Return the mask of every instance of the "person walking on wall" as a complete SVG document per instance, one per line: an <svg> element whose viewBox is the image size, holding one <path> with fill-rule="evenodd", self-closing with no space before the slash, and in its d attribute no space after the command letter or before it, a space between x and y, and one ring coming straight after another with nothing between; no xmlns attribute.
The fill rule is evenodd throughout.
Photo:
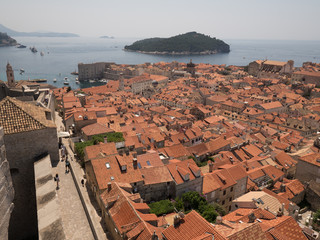
<svg viewBox="0 0 320 240"><path fill-rule="evenodd" d="M56 181L57 185L56 189L58 190L59 188L59 184L60 178L59 180L58 172L54 178L54 181Z"/></svg>
<svg viewBox="0 0 320 240"><path fill-rule="evenodd" d="M65 162L66 172L67 173L69 173L70 169L70 163L68 159L68 155Z"/></svg>

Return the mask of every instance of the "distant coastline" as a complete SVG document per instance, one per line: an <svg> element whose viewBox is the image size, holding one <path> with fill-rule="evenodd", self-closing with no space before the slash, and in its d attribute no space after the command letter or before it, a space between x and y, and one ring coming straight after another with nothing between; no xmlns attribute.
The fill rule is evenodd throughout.
<svg viewBox="0 0 320 240"><path fill-rule="evenodd" d="M114 39L114 37L112 36L100 36L100 38L107 39Z"/></svg>
<svg viewBox="0 0 320 240"><path fill-rule="evenodd" d="M0 47L14 46L18 45L17 41L9 36L5 33L0 32Z"/></svg>
<svg viewBox="0 0 320 240"><path fill-rule="evenodd" d="M6 33L11 36L16 37L79 37L79 35L71 33L66 33L48 32L19 32L8 28L0 24L0 32Z"/></svg>

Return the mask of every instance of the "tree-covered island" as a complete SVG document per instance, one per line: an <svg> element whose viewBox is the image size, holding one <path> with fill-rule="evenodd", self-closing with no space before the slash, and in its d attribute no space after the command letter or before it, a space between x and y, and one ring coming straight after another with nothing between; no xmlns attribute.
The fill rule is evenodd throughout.
<svg viewBox="0 0 320 240"><path fill-rule="evenodd" d="M153 38L136 41L131 45L124 46L124 50L130 51L134 51L143 53L158 54L175 54L179 55L198 54L205 54L226 53L230 52L230 46L223 41L206 35L194 32L187 33L168 38Z"/></svg>

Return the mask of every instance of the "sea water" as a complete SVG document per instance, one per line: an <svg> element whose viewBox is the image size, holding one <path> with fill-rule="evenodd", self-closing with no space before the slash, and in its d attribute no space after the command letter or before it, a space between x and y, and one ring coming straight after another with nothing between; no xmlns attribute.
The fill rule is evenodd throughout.
<svg viewBox="0 0 320 240"><path fill-rule="evenodd" d="M0 79L6 82L6 65L9 61L14 70L16 80L41 79L47 79L47 83L57 87L62 87L66 76L72 89L81 88L104 84L99 82L95 83L86 82L78 84L74 83L77 76L70 74L74 71L78 71L78 63L108 62L113 62L119 64L141 64L146 62L153 63L162 61L169 62L176 61L188 63L191 58L194 63L222 64L244 66L255 60L264 59L283 61L294 60L296 68L301 66L303 62L309 61L316 62L320 62L320 41L264 40L224 40L230 45L231 51L227 53L211 55L185 55L181 56L171 55L154 55L123 51L124 46L131 44L138 39L121 38L109 39L81 37L69 38L62 38L16 37L15 39L21 44L26 45L28 48L4 47L0 47ZM29 47L34 47L39 51L36 53L32 53ZM21 67L25 72L20 74ZM39 54L43 51L43 57ZM56 78L56 82L52 81Z"/></svg>

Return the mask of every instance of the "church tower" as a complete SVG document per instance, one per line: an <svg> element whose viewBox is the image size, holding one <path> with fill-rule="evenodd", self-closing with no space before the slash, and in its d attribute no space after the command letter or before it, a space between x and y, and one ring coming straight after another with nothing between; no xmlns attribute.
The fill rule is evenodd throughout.
<svg viewBox="0 0 320 240"><path fill-rule="evenodd" d="M9 88L11 88L15 87L16 83L15 85L14 74L12 67L9 63L8 61L6 68L7 80Z"/></svg>
<svg viewBox="0 0 320 240"><path fill-rule="evenodd" d="M122 91L124 90L124 80L123 75L124 74L120 73L119 82L119 90Z"/></svg>
<svg viewBox="0 0 320 240"><path fill-rule="evenodd" d="M192 58L188 64L187 63L187 67L186 71L190 73L191 73L192 77L195 77L195 65L196 64L192 63Z"/></svg>

